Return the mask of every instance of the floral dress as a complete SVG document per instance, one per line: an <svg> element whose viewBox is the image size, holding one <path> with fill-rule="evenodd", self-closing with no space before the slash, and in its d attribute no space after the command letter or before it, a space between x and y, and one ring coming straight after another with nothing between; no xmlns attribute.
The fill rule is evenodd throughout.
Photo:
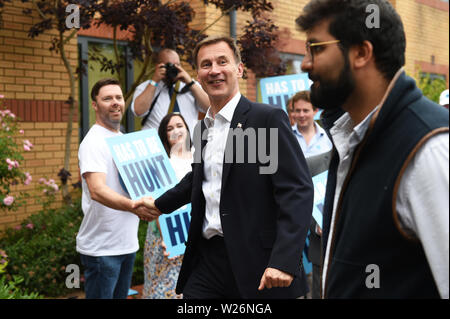
<svg viewBox="0 0 450 319"><path fill-rule="evenodd" d="M146 239L144 249L144 287L142 293L142 298L147 299L181 299L183 296L175 293L176 284L181 266L183 255L170 259L164 256L164 250L161 245L162 239L160 232L155 221L151 221L148 226ZM170 160L178 179L181 180L187 172L191 171L192 158L183 158L171 157Z"/></svg>

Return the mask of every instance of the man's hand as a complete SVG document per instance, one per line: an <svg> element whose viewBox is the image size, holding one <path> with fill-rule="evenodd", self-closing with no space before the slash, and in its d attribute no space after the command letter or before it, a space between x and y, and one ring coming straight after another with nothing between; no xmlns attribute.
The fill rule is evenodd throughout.
<svg viewBox="0 0 450 319"><path fill-rule="evenodd" d="M141 199L133 201L132 212L138 216L141 219L148 222L152 221L158 217L159 215L155 214L155 211L151 209L145 205L146 198L141 198Z"/></svg>
<svg viewBox="0 0 450 319"><path fill-rule="evenodd" d="M266 268L266 269L261 279L260 284L258 288L258 290L263 290L261 289L267 288L269 289L275 287L288 287L292 283L293 277L293 276L287 273L274 268Z"/></svg>
<svg viewBox="0 0 450 319"><path fill-rule="evenodd" d="M155 219L161 215L162 214L156 206L155 204L155 200L152 197L148 196L149 197L144 197L141 199L143 203L144 206L148 209L149 209L151 216Z"/></svg>
<svg viewBox="0 0 450 319"><path fill-rule="evenodd" d="M180 80L186 84L190 84L188 83L192 82L192 77L180 66L182 65L175 65L179 71L178 75L175 77L175 81L176 81Z"/></svg>
<svg viewBox="0 0 450 319"><path fill-rule="evenodd" d="M165 64L163 63L159 63L156 67L154 73L152 77L152 81L153 80L158 83L159 82L163 79L165 78L166 72Z"/></svg>
<svg viewBox="0 0 450 319"><path fill-rule="evenodd" d="M320 226L316 224L316 226L315 231L318 236L322 236L322 230Z"/></svg>

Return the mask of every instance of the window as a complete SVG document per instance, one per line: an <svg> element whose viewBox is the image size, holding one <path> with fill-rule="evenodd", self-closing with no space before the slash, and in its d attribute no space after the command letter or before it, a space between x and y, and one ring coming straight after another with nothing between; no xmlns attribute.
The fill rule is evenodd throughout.
<svg viewBox="0 0 450 319"><path fill-rule="evenodd" d="M90 91L94 84L99 80L106 77L118 78L117 73L112 74L112 71L101 71L101 66L100 62L89 59L90 54L97 52L101 53L104 57L113 59L114 55L112 40L78 36L79 54L80 59L79 64L83 61L87 62L84 66L85 73L80 77L79 86L79 90L80 94L79 99L79 112L80 116L79 131L80 142L95 122L95 113L91 105ZM122 81L121 86L124 91L130 87L133 82L133 75L134 73L133 64L122 67L120 71ZM122 121L123 125L122 129L128 132L134 131L134 116L128 108ZM125 57L129 56L124 42L119 42L118 48L120 53L125 53Z"/></svg>
<svg viewBox="0 0 450 319"><path fill-rule="evenodd" d="M302 73L301 68L301 64L303 60L304 56L302 55L287 53L281 53L280 56L282 60L286 64L287 68L286 74L293 74Z"/></svg>

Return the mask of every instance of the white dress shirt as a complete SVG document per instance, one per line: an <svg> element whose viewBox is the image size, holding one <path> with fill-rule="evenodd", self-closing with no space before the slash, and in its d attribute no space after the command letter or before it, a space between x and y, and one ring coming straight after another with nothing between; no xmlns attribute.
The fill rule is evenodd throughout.
<svg viewBox="0 0 450 319"><path fill-rule="evenodd" d="M408 165L401 179L396 201L397 212L402 228L409 234L419 239L423 247L434 278L442 298L449 298L449 183L449 133L441 133L430 138L418 151ZM331 244L333 237L333 230L338 199L345 179L349 171L355 149L363 139L367 131L372 117L379 107L378 105L362 122L355 126L348 113L341 116L334 124L330 132L340 159L338 167L332 218L323 268L323 277L322 288L324 292Z"/></svg>
<svg viewBox="0 0 450 319"><path fill-rule="evenodd" d="M202 185L202 189L206 201L205 216L203 226L203 235L207 240L216 235L223 236L223 233L220 218L220 199L222 183L222 176L224 155L227 137L235 109L242 95L238 92L213 118L210 107L208 110L204 120L207 128L207 143L204 150L204 179Z"/></svg>
<svg viewBox="0 0 450 319"><path fill-rule="evenodd" d="M309 157L317 155L328 152L332 149L332 143L328 137L324 129L315 122L314 123L316 133L308 144L307 144L305 139L302 134L298 129L297 123L292 126L294 135L295 135L305 157Z"/></svg>

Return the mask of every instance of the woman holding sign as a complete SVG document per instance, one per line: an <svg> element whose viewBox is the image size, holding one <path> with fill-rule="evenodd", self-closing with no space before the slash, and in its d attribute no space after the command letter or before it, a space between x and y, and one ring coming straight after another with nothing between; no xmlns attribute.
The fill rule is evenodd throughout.
<svg viewBox="0 0 450 319"><path fill-rule="evenodd" d="M167 258L168 254L165 251L164 243L162 240L160 228L157 220L149 223L148 227L146 240L144 248L144 281L143 298L150 299L180 299L183 295L176 295L175 290L176 284L183 256L178 256L172 259ZM171 164L178 180L182 179L186 173L190 171L193 158L190 147L191 143L189 130L183 117L178 113L170 113L162 119L159 127L158 132L160 138L170 159Z"/></svg>

